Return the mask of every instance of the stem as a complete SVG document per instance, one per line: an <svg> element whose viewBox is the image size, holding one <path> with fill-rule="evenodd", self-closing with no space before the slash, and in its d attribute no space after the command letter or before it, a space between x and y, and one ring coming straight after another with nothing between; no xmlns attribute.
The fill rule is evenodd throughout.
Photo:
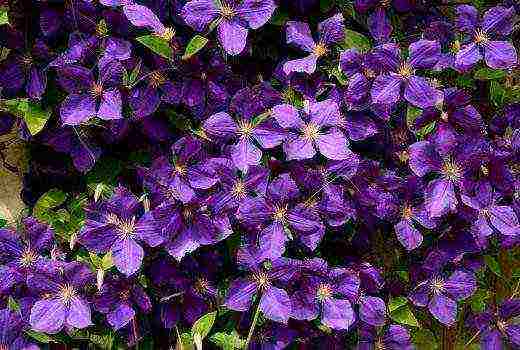
<svg viewBox="0 0 520 350"><path fill-rule="evenodd" d="M259 302L256 309L253 319L246 341L244 348L246 350L249 348L249 345L253 335L258 319L260 312L260 302Z"/></svg>
<svg viewBox="0 0 520 350"><path fill-rule="evenodd" d="M132 320L132 324L133 334L135 341L135 349L138 350L139 348L139 340L137 338L137 324L135 316Z"/></svg>
<svg viewBox="0 0 520 350"><path fill-rule="evenodd" d="M466 348L480 335L481 331L480 330L476 332L471 338L464 346L464 348Z"/></svg>

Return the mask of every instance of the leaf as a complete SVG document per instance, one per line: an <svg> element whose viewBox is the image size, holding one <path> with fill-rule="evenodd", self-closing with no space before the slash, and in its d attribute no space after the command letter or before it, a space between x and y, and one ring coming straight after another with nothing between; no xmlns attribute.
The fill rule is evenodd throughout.
<svg viewBox="0 0 520 350"><path fill-rule="evenodd" d="M155 35L146 35L135 38L137 41L151 50L155 53L163 57L168 59L172 59L173 55L173 51L169 44L169 42Z"/></svg>
<svg viewBox="0 0 520 350"><path fill-rule="evenodd" d="M413 343L417 349L434 350L438 348L437 341L433 333L427 329L420 328L415 330L412 334Z"/></svg>
<svg viewBox="0 0 520 350"><path fill-rule="evenodd" d="M99 348L108 350L112 349L114 340L114 336L111 334L103 335L91 334L90 337L90 341Z"/></svg>
<svg viewBox="0 0 520 350"><path fill-rule="evenodd" d="M479 289L470 297L469 302L472 312L477 313L483 312L486 308L486 301L490 296L488 291L483 289Z"/></svg>
<svg viewBox="0 0 520 350"><path fill-rule="evenodd" d="M277 7L272 17L270 18L269 23L276 26L284 26L287 21L289 17L288 13L280 7Z"/></svg>
<svg viewBox="0 0 520 350"><path fill-rule="evenodd" d="M47 344L48 343L55 342L55 340L51 337L44 333L39 332L32 330L26 330L25 333L26 335L35 340L41 343Z"/></svg>
<svg viewBox="0 0 520 350"><path fill-rule="evenodd" d="M114 266L112 258L112 254L110 250L109 252L104 255L101 261L101 263L100 267L104 270L108 270Z"/></svg>
<svg viewBox="0 0 520 350"><path fill-rule="evenodd" d="M217 313L216 311L209 313L201 317L196 321L195 322L192 327L192 333L195 334L197 333L201 335L202 339L204 339L209 333L215 321Z"/></svg>
<svg viewBox="0 0 520 350"><path fill-rule="evenodd" d="M20 310L20 306L16 300L11 296L9 296L7 301L7 305L10 310L12 311L19 312Z"/></svg>
<svg viewBox="0 0 520 350"><path fill-rule="evenodd" d="M320 0L320 12L324 13L330 11L335 5L335 0Z"/></svg>
<svg viewBox="0 0 520 350"><path fill-rule="evenodd" d="M507 76L507 75L506 71L502 70L495 70L487 67L483 67L476 71L474 75L474 78L478 80L494 80L501 79Z"/></svg>
<svg viewBox="0 0 520 350"><path fill-rule="evenodd" d="M495 258L489 255L485 255L484 258L486 264L491 271L496 275L500 277L504 277L503 276L500 265L499 264Z"/></svg>
<svg viewBox="0 0 520 350"><path fill-rule="evenodd" d="M37 218L45 221L49 219L49 212L50 210L59 206L65 202L67 195L65 192L55 189L51 189L39 198L35 205L33 209L33 215Z"/></svg>
<svg viewBox="0 0 520 350"><path fill-rule="evenodd" d="M408 104L406 118L408 126L408 127L412 127L415 121L422 113L422 109L409 105Z"/></svg>
<svg viewBox="0 0 520 350"><path fill-rule="evenodd" d="M107 188L106 184L115 184L117 176L119 175L123 168L122 161L116 158L112 157L103 157L98 160L92 169L87 173L86 178L86 183L91 184L94 190L98 183L103 183ZM108 190L104 187L104 191Z"/></svg>
<svg viewBox="0 0 520 350"><path fill-rule="evenodd" d="M506 90L500 83L494 80L490 82L490 85L489 90L492 104L496 107L501 107L504 103L506 96L507 91Z"/></svg>
<svg viewBox="0 0 520 350"><path fill-rule="evenodd" d="M209 41L208 39L202 36L197 34L190 41L186 47L185 52L182 58L184 60L191 58L194 55L202 49Z"/></svg>
<svg viewBox="0 0 520 350"><path fill-rule="evenodd" d="M388 308L391 319L398 323L405 324L410 326L419 327L419 324L408 304L408 300L404 297L398 297L390 300L388 304Z"/></svg>
<svg viewBox="0 0 520 350"><path fill-rule="evenodd" d="M52 113L48 110L43 110L39 105L34 103L30 101L26 98L21 98L19 99L13 99L4 101L4 104L8 107L7 110L18 117L24 119L24 120L31 135L36 135L42 130L49 119Z"/></svg>
<svg viewBox="0 0 520 350"><path fill-rule="evenodd" d="M224 350L228 350L241 349L245 346L245 340L241 339L239 335L235 332L230 334L222 332L218 332L210 337L210 341Z"/></svg>
<svg viewBox="0 0 520 350"><path fill-rule="evenodd" d="M9 24L8 11L8 9L6 8L0 8L0 25L4 25Z"/></svg>
<svg viewBox="0 0 520 350"><path fill-rule="evenodd" d="M369 39L364 35L360 33L347 29L345 29L345 37L344 41L341 45L342 48L346 50L347 49L356 48L359 52L364 52L368 51L371 47L371 43Z"/></svg>

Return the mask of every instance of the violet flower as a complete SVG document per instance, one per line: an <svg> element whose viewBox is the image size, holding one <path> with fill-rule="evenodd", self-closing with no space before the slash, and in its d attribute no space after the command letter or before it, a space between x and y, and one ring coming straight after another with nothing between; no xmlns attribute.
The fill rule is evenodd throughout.
<svg viewBox="0 0 520 350"><path fill-rule="evenodd" d="M140 243L144 242L153 247L160 245L165 239L155 225L154 219L150 213L141 214L141 205L138 200L130 191L123 187L117 187L109 200L92 204L86 211L86 220L78 238L78 242L84 245L91 251L102 253L112 252L113 260L116 268L127 276L134 274L140 268L144 255L144 251Z"/></svg>
<svg viewBox="0 0 520 350"><path fill-rule="evenodd" d="M473 273L457 270L447 278L440 274L434 273L434 275L426 280L419 283L411 293L409 297L413 304L420 307L428 307L429 311L438 321L447 326L453 325L456 321L457 315L457 302L468 298L474 293L477 287L475 277Z"/></svg>
<svg viewBox="0 0 520 350"><path fill-rule="evenodd" d="M352 157L352 153L348 147L349 143L345 136L338 128L341 123L341 114L338 105L333 100L327 100L320 102L309 102L304 110L300 111L291 105L286 104L275 106L271 112L279 125L286 129L289 135L283 145L284 151L288 160L300 160L313 158L316 154L316 149L327 158L333 160L344 160Z"/></svg>
<svg viewBox="0 0 520 350"><path fill-rule="evenodd" d="M182 8L181 15L185 22L195 30L200 32L205 30L212 22L216 23L218 38L219 41L227 53L231 55L238 55L245 49L248 32L248 28L257 29L264 25L270 18L275 10L276 6L273 0L223 0L216 1L212 0L191 0Z"/></svg>
<svg viewBox="0 0 520 350"><path fill-rule="evenodd" d="M393 324L384 329L379 330L375 327L367 325L360 326L359 334L360 339L358 345L357 350L371 350L375 349L402 350L411 350L414 348L412 344L411 337L407 329L401 325Z"/></svg>
<svg viewBox="0 0 520 350"><path fill-rule="evenodd" d="M511 34L515 11L513 7L507 8L502 6L498 6L491 8L484 13L480 20L478 11L474 6L468 5L461 5L457 7L457 26L461 32L466 33L469 37L468 42L460 48L456 55L454 64L456 68L462 71L468 71L477 63L484 58L485 63L491 68L496 69L508 69L514 67L517 63L517 53L515 48L510 42L501 40Z"/></svg>
<svg viewBox="0 0 520 350"><path fill-rule="evenodd" d="M393 105L400 101L402 96L410 103L419 107L424 108L433 106L442 99L442 92L433 87L425 78L416 75L416 70L432 68L437 62L440 52L440 45L437 41L420 40L409 45L409 54L408 59L403 60L401 57L401 51L396 44L388 44L382 45L374 49L374 53L379 61L384 64L387 72L377 76L372 86L371 93L372 102L377 104L388 105Z"/></svg>
<svg viewBox="0 0 520 350"><path fill-rule="evenodd" d="M284 64L283 69L286 75L288 75L293 72L303 72L311 74L316 70L317 61L328 53L332 45L339 43L343 40L345 28L343 23L344 19L340 13L329 18L318 24L318 38L317 42L313 39L308 23L302 22L288 21L286 33L287 37L287 43L292 44L304 51L310 54L306 57L301 59L291 60Z"/></svg>
<svg viewBox="0 0 520 350"><path fill-rule="evenodd" d="M23 331L29 328L25 321L21 317L19 312L12 310L8 308L0 309L0 349L13 350L39 350L40 347L27 339Z"/></svg>
<svg viewBox="0 0 520 350"><path fill-rule="evenodd" d="M90 307L83 293L84 289L93 281L93 276L87 266L76 262L68 263L56 262L52 262L35 274L31 275L27 283L29 288L40 295L41 299L35 302L31 309L30 318L30 324L33 330L52 334L57 333L64 327L81 329L85 328L92 324Z"/></svg>

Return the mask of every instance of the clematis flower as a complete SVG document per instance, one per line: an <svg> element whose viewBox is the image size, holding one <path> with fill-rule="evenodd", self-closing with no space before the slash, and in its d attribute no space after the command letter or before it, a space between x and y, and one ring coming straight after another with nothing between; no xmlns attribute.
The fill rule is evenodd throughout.
<svg viewBox="0 0 520 350"><path fill-rule="evenodd" d="M283 281L289 279L293 271L283 258L272 262L270 269L266 269L258 265L258 260L256 266L251 266L248 277L237 279L231 282L224 304L227 308L237 311L247 311L251 307L253 295L258 295L260 301L259 308L265 317L274 321L286 324L291 314L291 301L286 291L278 286L279 284L283 285Z"/></svg>
<svg viewBox="0 0 520 350"><path fill-rule="evenodd" d="M520 346L520 326L513 320L520 315L520 299L506 299L495 309L492 308L482 313L476 315L471 321L472 327L476 328L479 333L481 350L491 350L507 348L511 346L512 349Z"/></svg>
<svg viewBox="0 0 520 350"><path fill-rule="evenodd" d="M52 262L35 274L31 275L27 283L29 288L40 295L42 298L35 302L31 309L30 318L30 326L36 331L53 334L58 333L64 326L68 328L72 327L80 329L85 328L92 324L90 307L84 296L83 291L93 280L93 276L87 266L76 262L69 263L59 262Z"/></svg>
<svg viewBox="0 0 520 350"><path fill-rule="evenodd" d="M411 337L408 331L405 327L395 324L393 324L384 329L379 330L375 327L367 325L360 326L359 337L360 338L357 349L358 350L386 349L391 350L409 350L413 349Z"/></svg>
<svg viewBox="0 0 520 350"><path fill-rule="evenodd" d="M23 219L23 231L17 232L7 229L0 229L0 261L3 265L0 266L0 281L1 279L0 291L6 291L15 285L21 283L25 283L31 274L38 268L47 263L48 259L45 257L53 246L54 232L48 225L39 222L31 217Z"/></svg>
<svg viewBox="0 0 520 350"><path fill-rule="evenodd" d="M464 44L456 54L454 63L456 68L462 71L468 71L477 63L483 59L490 68L497 69L508 69L514 67L517 63L517 53L515 48L510 42L501 40L511 34L515 11L513 7L507 8L502 6L498 6L491 8L484 13L482 19L479 19L478 11L474 6L468 5L461 5L457 7L457 17L456 24L459 30L468 35L469 39Z"/></svg>
<svg viewBox="0 0 520 350"><path fill-rule="evenodd" d="M144 242L153 247L160 245L165 240L160 231L156 227L153 218L150 213L141 214L141 205L138 200L129 190L120 186L115 189L113 195L109 200L92 204L86 210L86 220L78 238L78 242L86 246L89 250L99 253L106 253L111 251L114 263L117 269L127 276L134 274L140 268L144 255L144 251L140 243Z"/></svg>
<svg viewBox="0 0 520 350"><path fill-rule="evenodd" d="M318 24L318 39L316 43L311 34L308 23L302 22L288 21L286 32L288 44L293 44L309 54L306 58L291 60L285 63L283 67L284 72L288 75L293 72L303 72L311 75L316 69L317 61L328 53L332 45L338 43L343 40L345 28L343 23L344 19L341 13L329 18Z"/></svg>
<svg viewBox="0 0 520 350"><path fill-rule="evenodd" d="M273 0L245 0L241 1L233 0L224 0L217 2L210 0L191 0L182 8L181 15L186 23L196 31L204 31L211 22L216 21L218 39L221 44L227 53L231 55L238 55L244 50L246 43L248 32L248 28L257 29L264 25L270 18L275 10L276 6Z"/></svg>
<svg viewBox="0 0 520 350"><path fill-rule="evenodd" d="M289 232L298 234L301 241L311 250L315 250L324 234L324 227L318 214L304 205L295 203L298 197L299 193L295 183L288 174L283 174L269 183L266 195L262 197L249 197L244 200L237 213L237 218L244 226L255 228L260 227L259 242L261 250L265 252L267 258L275 259L283 254L287 240L285 228L289 228Z"/></svg>
<svg viewBox="0 0 520 350"><path fill-rule="evenodd" d="M302 286L291 295L292 309L291 317L300 320L313 320L321 315L321 323L335 330L347 330L354 324L356 317L350 301L357 299L360 281L358 275L349 270L341 268L330 268L325 261L315 258L305 263L308 272L301 279Z"/></svg>
<svg viewBox="0 0 520 350"><path fill-rule="evenodd" d="M279 125L286 129L289 135L283 145L284 151L288 160L300 160L313 158L316 154L316 148L327 158L333 160L344 160L352 157L352 153L348 147L349 143L345 136L338 128L341 123L341 116L338 105L333 100L327 100L320 102L309 102L302 112L288 104L284 104L273 107L272 113Z"/></svg>
<svg viewBox="0 0 520 350"><path fill-rule="evenodd" d="M132 278L119 278L112 276L104 281L101 291L96 295L94 304L96 309L106 315L108 323L116 330L124 327L137 316L137 312L145 313L149 313L152 308L151 300L136 280Z"/></svg>
<svg viewBox="0 0 520 350"><path fill-rule="evenodd" d="M62 102L60 109L61 120L64 125L78 125L87 121L94 116L104 120L122 119L122 98L118 87L121 81L123 70L122 65L117 61L110 61L104 66L99 66L99 76L96 82L90 69L79 66L72 65L59 69L59 73L58 80L60 84L70 95Z"/></svg>
<svg viewBox="0 0 520 350"><path fill-rule="evenodd" d="M415 289L411 293L409 297L413 304L420 307L427 307L432 315L441 323L448 326L452 325L456 322L457 314L457 302L469 298L475 291L477 287L475 277L472 273L460 270L457 270L447 278L440 274L436 273L431 277L426 280L419 283Z"/></svg>
<svg viewBox="0 0 520 350"><path fill-rule="evenodd" d="M21 317L19 312L11 310L8 308L0 309L0 348L16 350L39 350L40 347L26 338L24 331L29 328L25 321Z"/></svg>
<svg viewBox="0 0 520 350"><path fill-rule="evenodd" d="M493 190L489 182L485 181L478 183L475 189L475 196L471 197L465 194L460 195L462 202L476 211L477 219L473 222L472 231L477 241L482 243L486 242L488 237L493 234L494 231L498 231L501 235L510 236L518 236L520 233L520 225L517 216L512 208L506 205L499 205L500 195Z"/></svg>
<svg viewBox="0 0 520 350"><path fill-rule="evenodd" d="M431 86L425 78L416 75L416 70L432 68L437 62L440 54L440 45L437 41L420 40L410 44L408 49L409 53L408 59L403 60L401 57L401 51L396 44L386 44L378 47L373 51L378 60L384 64L386 73L378 75L374 81L371 91L372 102L377 104L388 105L393 105L400 101L402 97L411 104L423 108L434 106L438 101L442 100L442 92Z"/></svg>

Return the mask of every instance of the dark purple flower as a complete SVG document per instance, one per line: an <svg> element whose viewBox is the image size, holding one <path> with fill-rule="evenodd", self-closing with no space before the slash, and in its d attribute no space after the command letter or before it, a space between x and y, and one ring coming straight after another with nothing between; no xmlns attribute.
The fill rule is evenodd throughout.
<svg viewBox="0 0 520 350"><path fill-rule="evenodd" d="M513 7L507 8L502 6L498 6L491 8L484 13L480 20L478 11L474 6L468 5L462 5L457 7L457 19L456 24L459 30L469 36L468 43L462 46L456 54L454 66L461 71L468 71L483 58L487 65L494 69L506 69L514 67L517 63L517 53L515 48L510 42L501 40L511 34L515 11Z"/></svg>
<svg viewBox="0 0 520 350"><path fill-rule="evenodd" d="M18 311L11 310L8 308L0 309L0 349L13 350L40 350L39 346L29 341L25 338L24 331L25 329L29 328L25 321L23 320Z"/></svg>
<svg viewBox="0 0 520 350"><path fill-rule="evenodd" d="M395 44L388 44L382 45L374 49L374 54L378 60L384 65L386 73L377 76L372 86L371 93L372 102L377 104L388 105L393 105L400 101L402 96L410 103L416 106L423 108L434 106L438 101L442 100L442 92L433 87L425 78L416 75L416 70L432 68L437 62L440 54L440 45L437 41L420 40L410 44L408 49L409 53L408 59L404 60L401 57L401 49Z"/></svg>
<svg viewBox="0 0 520 350"><path fill-rule="evenodd" d="M316 70L317 61L328 53L332 45L338 43L343 40L345 27L343 23L344 19L341 13L329 18L318 24L318 39L316 43L313 38L308 23L302 22L288 21L286 31L287 39L287 43L295 46L310 54L306 57L301 59L291 60L285 63L283 67L284 72L288 75L293 72L303 72L311 74Z"/></svg>
<svg viewBox="0 0 520 350"><path fill-rule="evenodd" d="M30 324L33 330L53 334L59 332L64 326L68 328L77 328L81 329L87 327L92 324L91 319L91 312L89 304L84 297L83 290L92 282L93 277L89 268L85 265L75 262L70 263L52 262L33 275L28 279L28 286L33 292L37 293L41 296L40 300L36 301L32 307L30 317Z"/></svg>
<svg viewBox="0 0 520 350"><path fill-rule="evenodd" d="M92 204L86 210L86 218L85 225L79 234L78 241L92 251L100 253L112 252L114 263L118 270L128 276L132 275L140 268L144 255L144 251L140 243L144 242L153 247L160 245L164 240L160 230L155 225L154 219L150 212L142 214L141 204L138 200L130 191L123 187L117 187L109 200Z"/></svg>
<svg viewBox="0 0 520 350"><path fill-rule="evenodd" d="M401 350L409 350L413 349L410 335L407 329L401 325L393 324L380 331L375 327L367 325L363 325L360 329L359 334L360 339L358 345L357 350L372 350L376 349Z"/></svg>
<svg viewBox="0 0 520 350"><path fill-rule="evenodd" d="M520 315L520 299L506 299L495 309L488 310L475 316L472 321L472 326L478 330L482 350L492 350L508 348L509 344L513 348L520 347L520 326L513 320Z"/></svg>
<svg viewBox="0 0 520 350"><path fill-rule="evenodd" d="M428 279L423 281L417 285L409 297L412 302L417 306L423 307L427 306L431 314L441 323L448 326L455 323L457 315L457 302L468 298L474 293L477 287L475 277L472 273L460 270L456 270L450 277L446 278L440 274L435 274Z"/></svg>
<svg viewBox="0 0 520 350"><path fill-rule="evenodd" d="M99 67L99 76L97 80L94 79L91 70L80 66L67 66L58 70L58 80L60 84L70 95L61 103L60 114L62 123L66 125L78 125L82 123L87 122L90 118L95 117L105 120L122 119L122 98L118 87L121 82L123 72L123 68L119 61L114 60L109 62L104 66Z"/></svg>
<svg viewBox="0 0 520 350"><path fill-rule="evenodd" d="M190 0L182 9L181 15L187 24L197 31L204 31L210 23L216 20L218 39L227 53L231 55L237 55L241 53L245 47L248 33L248 28L257 29L264 25L270 18L274 11L276 6L273 0L246 0L242 1L230 0L216 2L212 0Z"/></svg>
<svg viewBox="0 0 520 350"><path fill-rule="evenodd" d="M136 317L137 312L146 313L150 312L152 308L152 304L148 296L135 279L120 278L116 277L112 277L105 280L98 295L95 298L95 308L106 315L108 323L116 330L126 326L130 321Z"/></svg>
<svg viewBox="0 0 520 350"><path fill-rule="evenodd" d="M0 229L0 262L3 264L0 268L0 281L1 279L0 291L6 291L18 283L25 283L27 279L37 268L46 264L48 260L43 256L49 253L53 243L54 236L54 232L48 225L39 222L31 217L23 219L23 228L19 233L9 229Z"/></svg>

